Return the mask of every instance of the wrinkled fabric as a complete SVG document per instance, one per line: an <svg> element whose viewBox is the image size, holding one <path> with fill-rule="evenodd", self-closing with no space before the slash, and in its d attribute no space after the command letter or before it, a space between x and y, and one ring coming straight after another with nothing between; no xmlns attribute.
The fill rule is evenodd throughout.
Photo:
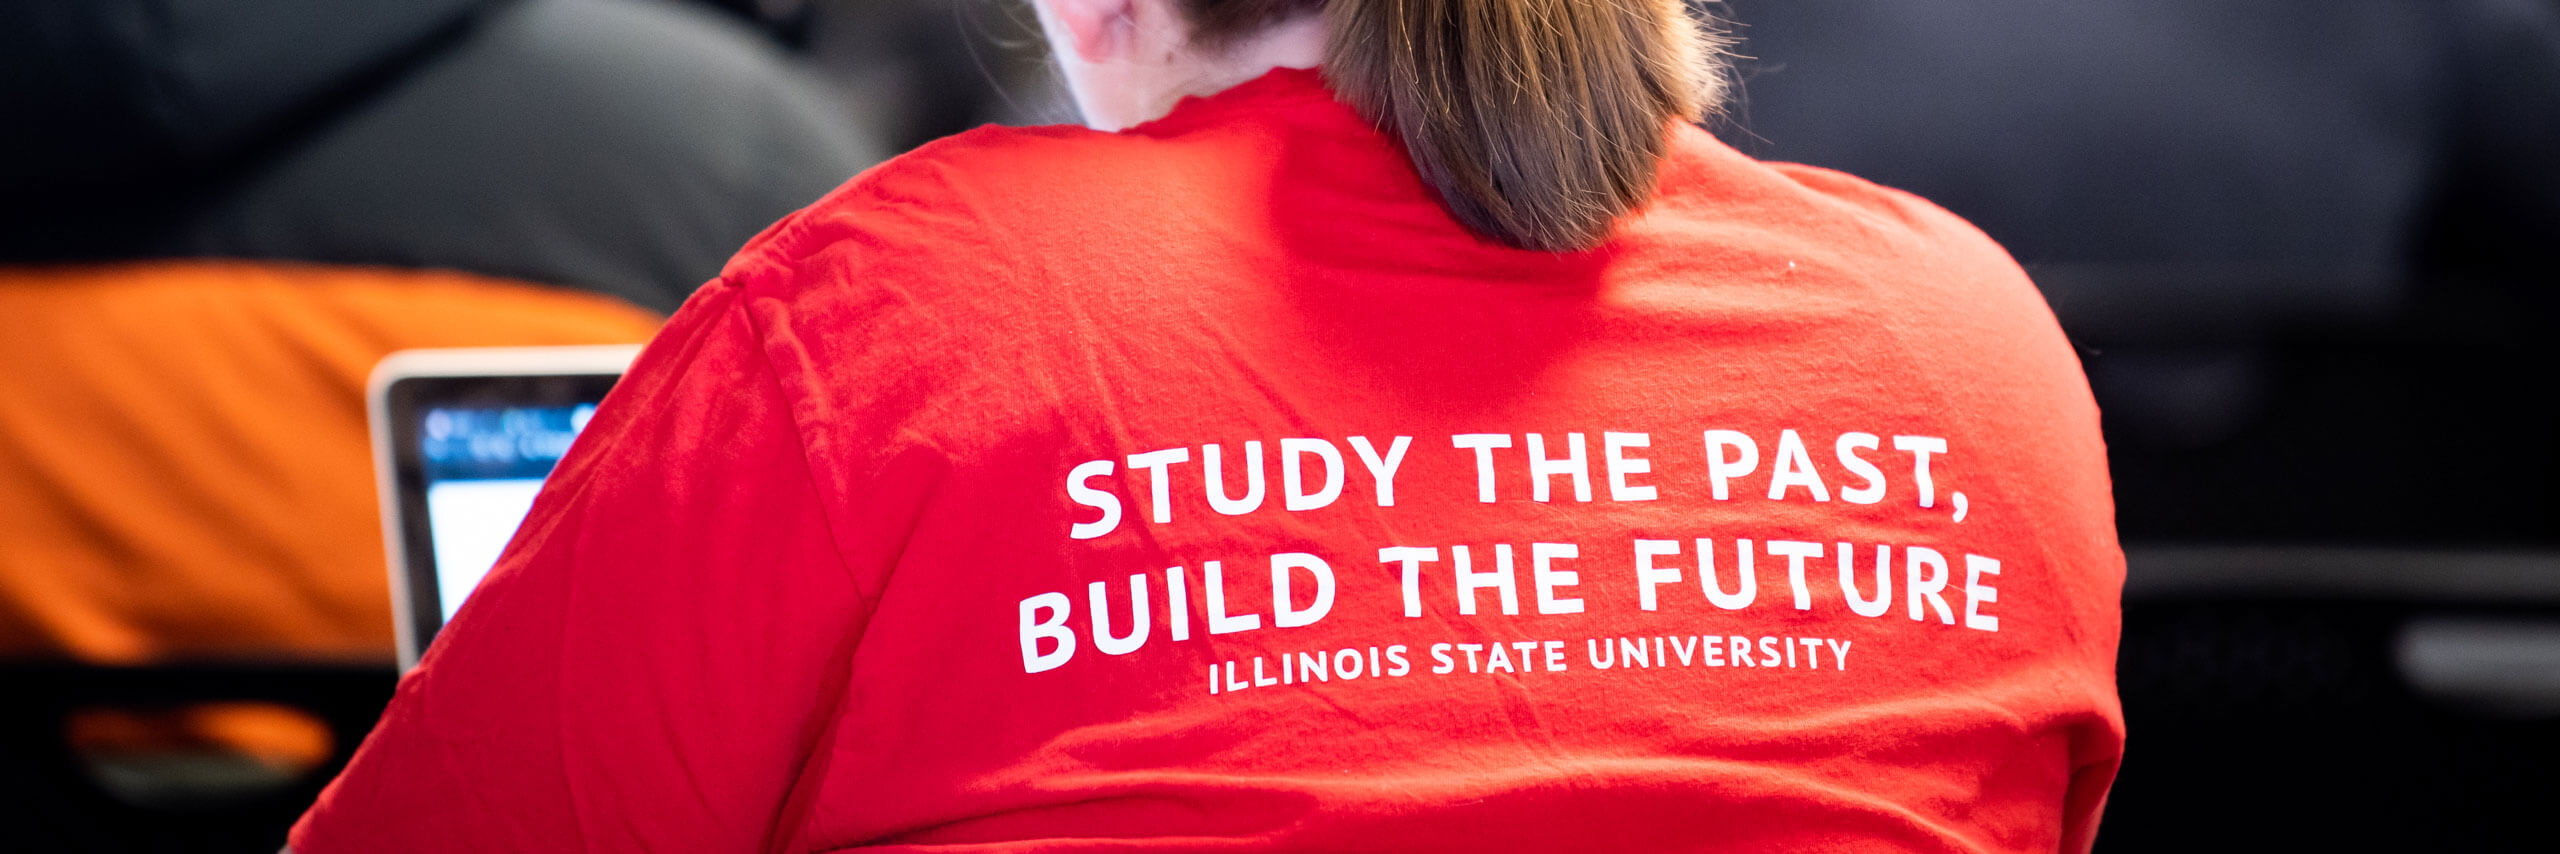
<svg viewBox="0 0 2560 854"><path fill-rule="evenodd" d="M1451 221L1392 143L1331 98L1313 72L1279 71L1118 135L1066 128L977 130L893 160L759 236L650 345L549 483L500 565L430 649L352 765L295 828L297 851L476 850L1387 850L2044 851L2087 848L2124 739L2113 679L2121 573L2094 404L2052 316L2008 256L1965 223L1917 199L1819 169L1759 164L1680 126L1656 201L1597 251L1547 256L1493 245Z"/></svg>

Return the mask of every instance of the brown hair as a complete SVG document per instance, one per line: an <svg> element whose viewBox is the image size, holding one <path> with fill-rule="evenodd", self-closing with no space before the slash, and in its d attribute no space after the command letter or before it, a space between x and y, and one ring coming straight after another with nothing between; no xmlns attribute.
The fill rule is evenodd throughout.
<svg viewBox="0 0 2560 854"><path fill-rule="evenodd" d="M1196 43L1216 47L1288 18L1322 9L1330 29L1323 72L1336 94L1385 131L1399 137L1419 172L1458 220L1493 239L1518 247L1551 251L1590 249L1606 239L1616 218L1641 206L1653 193L1670 121L1701 119L1722 97L1721 39L1707 32L1679 0L1184 0Z"/></svg>

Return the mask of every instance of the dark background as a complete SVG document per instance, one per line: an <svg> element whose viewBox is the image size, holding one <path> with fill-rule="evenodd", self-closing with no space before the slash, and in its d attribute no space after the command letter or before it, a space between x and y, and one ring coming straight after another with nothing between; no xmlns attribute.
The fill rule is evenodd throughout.
<svg viewBox="0 0 2560 854"><path fill-rule="evenodd" d="M1751 155L1839 168L1945 204L2009 247L2042 287L2080 352L2104 415L2129 572L2120 677L2131 737L2100 849L2552 850L2540 818L2560 786L2560 373L2560 8L2548 0L1735 0L1701 4L1738 36L1735 97L1711 128ZM221 252L329 254L335 247L259 244L236 229L204 229L209 204L477 27L517 3L423 0L402 6L422 35L355 61L328 52L402 21L357 15L251 51L261 75L209 88L255 119L171 126L163 115L95 109L120 85L108 44L49 45L43 26L0 37L1 105L0 264ZM103 666L22 660L0 676L0 850L272 850L334 764L284 782L122 790L57 736L72 709L239 698L283 702L315 712L345 751L370 725L393 685L388 667L299 662ZM857 127L840 156L863 161L983 122L1069 121L1024 9L1001 0L696 3L788 51ZM668 305L699 260L671 255L627 269L519 259L509 271L584 277L645 304ZM140 215L168 228L108 230L95 223ZM240 3L230 15L292 15L276 4Z"/></svg>

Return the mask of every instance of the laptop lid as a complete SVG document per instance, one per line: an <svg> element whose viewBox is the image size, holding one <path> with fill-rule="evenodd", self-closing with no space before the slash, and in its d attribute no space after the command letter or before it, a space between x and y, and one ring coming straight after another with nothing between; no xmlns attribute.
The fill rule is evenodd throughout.
<svg viewBox="0 0 2560 854"><path fill-rule="evenodd" d="M392 353L377 366L369 385L369 414L381 499L398 654L402 670L414 667L425 648L495 562L525 516L542 483L640 348L636 346L411 350Z"/></svg>

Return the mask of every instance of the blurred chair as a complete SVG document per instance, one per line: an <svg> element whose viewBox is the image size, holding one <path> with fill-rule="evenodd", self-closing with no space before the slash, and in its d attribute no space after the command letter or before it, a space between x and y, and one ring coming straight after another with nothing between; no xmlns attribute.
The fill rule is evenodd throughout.
<svg viewBox="0 0 2560 854"><path fill-rule="evenodd" d="M57 757L69 742L154 741L179 725L216 744L312 744L256 713L198 702L276 700L323 714L334 751L351 750L387 695L392 668L389 604L361 394L366 373L385 352L406 347L638 342L754 233L873 163L880 150L831 89L743 22L704 7L656 0L381 0L312 4L259 0L33 0L0 29L0 371L0 600L1 756ZM56 806L0 822L0 850L274 847L310 792L237 809L161 812L158 824L79 810L78 785L20 771L98 766L35 761L0 777L0 800ZM229 846L186 835L216 825L247 829Z"/></svg>
<svg viewBox="0 0 2560 854"><path fill-rule="evenodd" d="M2038 0L1729 0L1746 59L1737 103L1718 133L1754 155L1837 168L1928 197L1977 223L2025 263L2078 345L2105 418L2130 577L2121 676L2130 729L2127 760L2101 839L2102 849L2322 847L2503 849L2540 837L2531 805L2559 797L2560 709L2478 701L2560 687L2560 668L2526 669L2509 685L2445 677L2533 656L2560 615L2560 426L2560 300L2560 5L2546 0L2103 0L2067 3ZM2514 621L2449 643L2441 626Z"/></svg>

